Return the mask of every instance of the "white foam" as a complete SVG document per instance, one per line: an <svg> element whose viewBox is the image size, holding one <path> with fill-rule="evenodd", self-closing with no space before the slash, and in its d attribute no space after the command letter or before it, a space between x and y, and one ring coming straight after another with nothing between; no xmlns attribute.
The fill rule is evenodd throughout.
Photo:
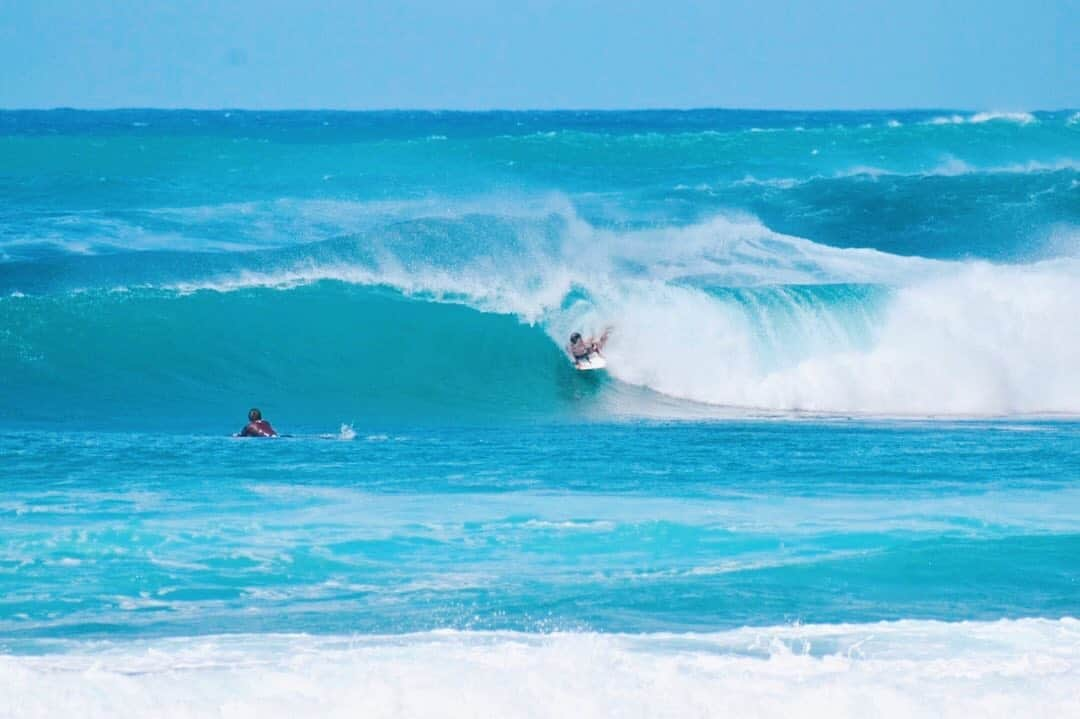
<svg viewBox="0 0 1080 719"><path fill-rule="evenodd" d="M0 714L15 717L280 717L688 717L959 717L1080 716L1080 624L1075 620L1029 620L961 623L903 621L894 623L746 628L712 634L617 635L589 633L438 632L393 636L321 637L272 635L187 638L93 644L68 642L53 646L63 653L0 657Z"/></svg>
<svg viewBox="0 0 1080 719"><path fill-rule="evenodd" d="M529 520L523 524L529 529L552 530L563 530L593 532L612 532L617 526L616 522L601 520L567 520L559 521L537 520Z"/></svg>
<svg viewBox="0 0 1080 719"><path fill-rule="evenodd" d="M789 177L760 179L748 174L732 184L737 185L759 185L787 189L815 181L865 177L875 179L886 177L918 178L923 177L953 177L975 174L995 175L1006 174L1035 174L1068 170L1080 170L1080 161L1072 158L1060 158L1048 161L1033 160L1002 165L978 166L951 155L945 155L937 164L916 170L902 170L871 165L857 165L829 174L815 174L800 178ZM711 187L699 187L693 189L713 191Z"/></svg>
<svg viewBox="0 0 1080 719"><path fill-rule="evenodd" d="M1002 121L1025 125L1037 122L1037 118L1029 112L1018 112L987 111L965 116L958 114L934 117L925 124L939 125L952 124L980 124L993 121Z"/></svg>
<svg viewBox="0 0 1080 719"><path fill-rule="evenodd" d="M1024 125L1037 122L1037 120L1034 115L1028 112L1010 112L992 111L990 112L979 112L970 117L969 122L976 124L994 121L1006 121Z"/></svg>
<svg viewBox="0 0 1080 719"><path fill-rule="evenodd" d="M619 327L608 345L609 371L621 379L679 397L720 405L813 411L908 415L983 415L1051 412L1080 413L1080 335L1068 330L1080 296L1080 264L1070 259L1023 266L995 266L983 263L960 263L947 269L931 268L924 279L904 282L874 315L872 308L858 309L853 321L845 322L842 312L829 305L795 298L766 314L740 303L722 302L692 289L663 286L633 292L612 302L613 307L600 316Z"/></svg>
<svg viewBox="0 0 1080 719"><path fill-rule="evenodd" d="M903 172L871 166L857 166L835 174L833 178L840 178L864 175L874 177L888 176L909 177L952 177L971 174L1033 174L1066 170L1080 170L1080 161L1070 158L1061 158L1051 161L1040 161L1032 160L1025 162L988 166L976 166L950 155L944 157L937 165L917 172Z"/></svg>

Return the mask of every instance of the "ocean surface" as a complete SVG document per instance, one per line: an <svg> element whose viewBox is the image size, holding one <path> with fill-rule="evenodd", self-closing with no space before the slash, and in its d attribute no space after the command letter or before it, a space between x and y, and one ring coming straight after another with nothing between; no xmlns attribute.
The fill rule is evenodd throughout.
<svg viewBox="0 0 1080 719"><path fill-rule="evenodd" d="M783 112L715 111L425 113L421 112L0 111L0 717L538 716L947 717L1080 716L1080 111ZM611 329L607 372L576 372L562 349L569 332ZM253 405L284 435L276 440L234 439Z"/></svg>

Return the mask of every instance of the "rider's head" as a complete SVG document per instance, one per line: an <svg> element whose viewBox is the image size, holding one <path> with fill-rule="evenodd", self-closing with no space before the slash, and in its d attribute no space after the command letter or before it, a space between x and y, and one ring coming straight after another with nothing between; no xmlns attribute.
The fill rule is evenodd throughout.
<svg viewBox="0 0 1080 719"><path fill-rule="evenodd" d="M581 334L577 332L575 332L570 335L570 342L572 343L576 343L581 340Z"/></svg>
<svg viewBox="0 0 1080 719"><path fill-rule="evenodd" d="M261 420L261 411L257 408L252 408L248 414L248 419L253 422Z"/></svg>

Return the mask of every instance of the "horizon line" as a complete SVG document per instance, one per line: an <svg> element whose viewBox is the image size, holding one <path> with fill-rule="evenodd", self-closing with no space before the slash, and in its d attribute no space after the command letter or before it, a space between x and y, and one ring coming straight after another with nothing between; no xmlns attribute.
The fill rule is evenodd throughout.
<svg viewBox="0 0 1080 719"><path fill-rule="evenodd" d="M766 112L789 113L827 112L842 113L934 112L1045 113L1077 111L1080 107L1070 107L1025 109L934 107L858 107L836 108L819 107L809 108L694 106L588 107L494 107L474 108L398 107L348 108L334 107L264 107L218 106L195 107L189 106L137 106L83 107L58 105L50 107L0 107L0 112L126 112L147 111L170 112L296 112L379 113L458 113L462 114L501 113L558 113L562 112L601 113L634 112Z"/></svg>

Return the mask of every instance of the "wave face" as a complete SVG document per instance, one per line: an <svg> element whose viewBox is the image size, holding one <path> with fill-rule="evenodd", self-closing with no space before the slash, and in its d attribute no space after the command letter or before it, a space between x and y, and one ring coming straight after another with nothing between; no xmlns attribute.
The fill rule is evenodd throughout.
<svg viewBox="0 0 1080 719"><path fill-rule="evenodd" d="M49 424L61 417L121 428L216 425L254 402L301 428L345 421L401 421L813 412L927 416L1080 413L1080 336L1070 330L1080 293L1080 137L1073 113L777 113L735 112L553 113L207 113L129 112L0 112L0 372L0 420L10 425ZM607 377L579 377L560 348L572 329L595 332L611 326Z"/></svg>
<svg viewBox="0 0 1080 719"><path fill-rule="evenodd" d="M506 316L482 315L457 306L410 302L384 291L338 284L299 288L286 293L267 290L179 295L149 289L120 294L88 293L71 297L25 298L5 303L4 319L10 336L2 360L10 367L19 421L48 422L50 417L77 418L82 425L96 426L105 418L141 417L144 428L198 429L208 417L218 422L235 420L238 408L257 401L304 427L330 423L376 417L382 421L404 421L426 416L442 421L455 415L471 419L505 410L516 415L549 415L557 411L559 372L564 361L546 339Z"/></svg>

